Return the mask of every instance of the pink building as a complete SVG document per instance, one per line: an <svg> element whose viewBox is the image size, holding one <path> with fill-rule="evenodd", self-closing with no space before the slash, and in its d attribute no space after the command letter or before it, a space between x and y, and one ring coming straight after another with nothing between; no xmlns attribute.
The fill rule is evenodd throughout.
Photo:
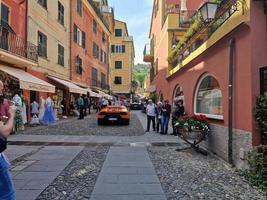
<svg viewBox="0 0 267 200"><path fill-rule="evenodd" d="M216 18L212 20L209 25L204 24L203 28L199 30L188 39L173 60L170 65L166 60L169 55L161 43L156 45L161 46L161 51L156 52L152 55L157 64L156 74L155 72L151 79L151 84L155 86L157 95L163 95L164 99L184 99L186 114L204 114L210 119L212 131L205 145L211 151L223 158L239 167L245 165L243 154L262 142L261 134L254 118L254 109L256 101L256 97L261 93L267 92L267 59L266 55L267 49L267 26L265 9L261 1L253 1L247 0L240 4L235 0L223 1L217 10ZM159 25L152 20L151 32L153 34ZM188 5L194 5L197 9L199 6L199 2L187 0ZM232 85L232 94L229 85ZM231 75L234 80L231 82Z"/></svg>

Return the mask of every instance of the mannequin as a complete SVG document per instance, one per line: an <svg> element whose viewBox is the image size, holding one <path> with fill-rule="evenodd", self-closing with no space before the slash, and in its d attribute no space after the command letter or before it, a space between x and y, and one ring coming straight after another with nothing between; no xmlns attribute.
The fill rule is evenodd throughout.
<svg viewBox="0 0 267 200"><path fill-rule="evenodd" d="M42 120L42 124L43 123L47 125L53 124L55 122L54 109L53 110L54 104L51 98L49 96L45 102L45 110L44 115Z"/></svg>
<svg viewBox="0 0 267 200"><path fill-rule="evenodd" d="M15 117L15 127L14 125L15 132L17 131L24 130L24 126L21 112L22 102L22 101L21 97L17 94L15 94L14 98L13 96L13 101L14 101L16 108L17 106Z"/></svg>
<svg viewBox="0 0 267 200"><path fill-rule="evenodd" d="M39 107L39 120L42 121L44 115L45 109L45 100L41 95L40 99L39 104L40 102Z"/></svg>

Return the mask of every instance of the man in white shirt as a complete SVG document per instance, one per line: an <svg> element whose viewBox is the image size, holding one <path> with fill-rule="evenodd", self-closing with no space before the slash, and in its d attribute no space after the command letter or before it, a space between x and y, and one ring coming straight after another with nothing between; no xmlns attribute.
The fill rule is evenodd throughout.
<svg viewBox="0 0 267 200"><path fill-rule="evenodd" d="M152 100L150 99L149 98L148 104L146 108L147 120L147 128L146 132L149 132L150 130L150 126L152 120L152 122L153 131L155 131L155 121L156 111L156 107Z"/></svg>

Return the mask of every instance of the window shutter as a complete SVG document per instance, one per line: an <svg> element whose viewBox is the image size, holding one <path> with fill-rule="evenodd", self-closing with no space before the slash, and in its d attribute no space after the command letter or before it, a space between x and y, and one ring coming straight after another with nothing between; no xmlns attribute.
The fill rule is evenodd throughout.
<svg viewBox="0 0 267 200"><path fill-rule="evenodd" d="M76 24L74 24L74 42L78 43L77 42L77 33L78 35L77 31L78 33L78 28Z"/></svg>
<svg viewBox="0 0 267 200"><path fill-rule="evenodd" d="M83 30L82 32L82 47L85 48L86 44L86 34Z"/></svg>

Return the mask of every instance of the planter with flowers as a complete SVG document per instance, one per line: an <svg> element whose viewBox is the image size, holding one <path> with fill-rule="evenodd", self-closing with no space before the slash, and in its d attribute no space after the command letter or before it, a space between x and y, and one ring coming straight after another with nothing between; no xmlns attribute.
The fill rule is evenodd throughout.
<svg viewBox="0 0 267 200"><path fill-rule="evenodd" d="M209 124L209 122L206 116L204 115L193 115L190 117L183 117L176 121L175 127L178 131L179 132L179 136L189 144L190 144L192 148L199 150L199 148L197 145L205 139L207 135L210 131Z"/></svg>

